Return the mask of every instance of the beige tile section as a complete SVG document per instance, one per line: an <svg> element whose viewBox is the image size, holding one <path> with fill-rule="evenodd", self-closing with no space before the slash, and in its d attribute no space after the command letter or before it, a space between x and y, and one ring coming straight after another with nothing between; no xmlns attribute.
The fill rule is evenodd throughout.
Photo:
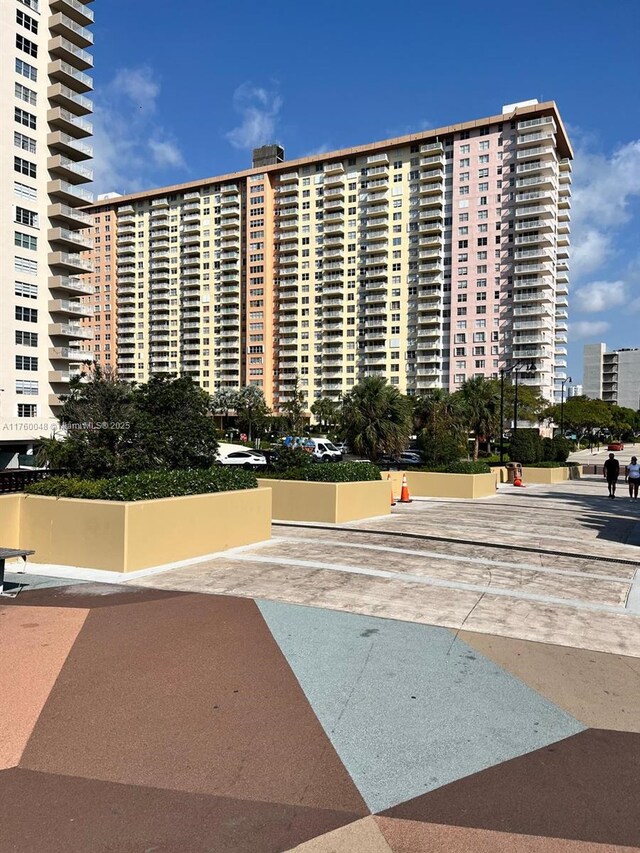
<svg viewBox="0 0 640 853"><path fill-rule="evenodd" d="M17 765L45 703L76 638L84 624L88 611L83 609L18 606L0 606L0 647L2 651L2 665L0 669L0 719L2 723L2 735L0 739L0 769L6 769Z"/></svg>
<svg viewBox="0 0 640 853"><path fill-rule="evenodd" d="M368 543L374 545L376 549L345 547L333 541L331 537L316 543L298 539L290 542L276 541L260 548L260 557L295 559L350 566L364 570L373 569L483 586L493 586L502 589L535 594L623 607L629 590L629 583L624 581L606 581L586 577L577 578L526 569L510 568L482 563L430 559L429 551L422 549L420 555L399 553L392 547L382 550L377 549L384 546L372 541ZM406 550L414 550L410 540L397 545ZM504 561L512 561L508 554L493 554ZM592 571L607 572L602 566L592 566ZM471 558L473 549L467 546Z"/></svg>
<svg viewBox="0 0 640 853"><path fill-rule="evenodd" d="M463 625L466 630L478 632L617 654L640 658L640 617L630 615L579 610L574 608L495 596L486 593Z"/></svg>
<svg viewBox="0 0 640 853"><path fill-rule="evenodd" d="M299 853L393 853L392 849L385 840L373 817L367 817L290 849Z"/></svg>
<svg viewBox="0 0 640 853"><path fill-rule="evenodd" d="M640 733L640 659L522 640L461 631L459 638L508 671L589 727Z"/></svg>
<svg viewBox="0 0 640 853"><path fill-rule="evenodd" d="M499 832L490 830L435 824L381 817L375 817L376 821L392 845L393 853L637 853L639 848L580 841L569 839L552 838Z"/></svg>
<svg viewBox="0 0 640 853"><path fill-rule="evenodd" d="M215 560L134 581L135 585L159 588L263 598L416 622L449 627L458 627L478 599L478 594L382 579L327 570L235 561L229 557Z"/></svg>

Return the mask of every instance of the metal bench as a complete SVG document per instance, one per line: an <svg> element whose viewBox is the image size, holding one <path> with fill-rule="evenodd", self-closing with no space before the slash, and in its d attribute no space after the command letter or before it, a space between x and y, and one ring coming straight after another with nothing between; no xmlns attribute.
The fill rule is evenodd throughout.
<svg viewBox="0 0 640 853"><path fill-rule="evenodd" d="M17 557L22 557L26 564L26 557L35 553L36 552L32 550L14 549L0 548L0 596L6 596L9 594L4 592L4 584L5 560Z"/></svg>

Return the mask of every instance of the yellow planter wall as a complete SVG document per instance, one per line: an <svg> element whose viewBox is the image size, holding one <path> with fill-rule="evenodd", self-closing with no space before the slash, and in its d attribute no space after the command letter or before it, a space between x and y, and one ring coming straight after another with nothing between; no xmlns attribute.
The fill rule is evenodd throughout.
<svg viewBox="0 0 640 853"><path fill-rule="evenodd" d="M474 499L494 495L496 491L496 479L493 473L477 474L452 474L432 472L417 472L407 471L407 480L411 497L442 497Z"/></svg>
<svg viewBox="0 0 640 853"><path fill-rule="evenodd" d="M19 548L19 534L20 500L23 495L17 494L8 494L0 496L0 547L9 548Z"/></svg>
<svg viewBox="0 0 640 853"><path fill-rule="evenodd" d="M545 468L523 467L523 483L538 484L553 484L562 482L569 479L569 467L555 468Z"/></svg>
<svg viewBox="0 0 640 853"><path fill-rule="evenodd" d="M231 548L266 540L271 537L271 492L268 488L132 502L100 501L50 497L22 494L11 497L18 501L19 527L19 547L35 550L30 562L124 572L129 572L164 564L192 559ZM12 517L4 512L4 502L0 502L0 519Z"/></svg>
<svg viewBox="0 0 640 853"><path fill-rule="evenodd" d="M259 479L259 486L269 486L273 492L273 518L280 520L339 523L388 514L390 510L390 487L388 482L382 481L347 483L322 483L314 482Z"/></svg>

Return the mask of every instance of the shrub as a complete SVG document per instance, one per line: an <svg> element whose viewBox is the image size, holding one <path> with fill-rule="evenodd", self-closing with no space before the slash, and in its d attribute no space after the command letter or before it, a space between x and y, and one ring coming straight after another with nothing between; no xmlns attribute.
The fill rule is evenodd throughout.
<svg viewBox="0 0 640 853"><path fill-rule="evenodd" d="M563 462L555 461L538 461L540 462L528 463L528 467L543 468L561 468L566 467Z"/></svg>
<svg viewBox="0 0 640 853"><path fill-rule="evenodd" d="M509 450L511 460L525 464L530 464L541 461L543 457L543 444L537 429L518 429L512 438Z"/></svg>
<svg viewBox="0 0 640 853"><path fill-rule="evenodd" d="M315 463L304 467L267 475L271 478L289 480L299 480L311 482L326 482L331 483L373 481L380 480L380 469L375 465L364 462L347 462L345 463Z"/></svg>
<svg viewBox="0 0 640 853"><path fill-rule="evenodd" d="M88 481L75 478L53 477L27 487L26 491L31 494L90 499L97 499L119 501L134 501L246 489L258 487L255 472L221 467L208 470L194 470L147 472L100 480Z"/></svg>
<svg viewBox="0 0 640 853"><path fill-rule="evenodd" d="M558 462L566 462L571 451L571 442L567 439L560 435L558 435L553 439L554 451L554 460Z"/></svg>
<svg viewBox="0 0 640 853"><path fill-rule="evenodd" d="M418 443L423 458L426 464L433 465L445 465L457 462L465 453L465 439L451 431L444 431L440 429L434 429L428 424L419 434Z"/></svg>
<svg viewBox="0 0 640 853"><path fill-rule="evenodd" d="M273 469L277 472L284 472L293 469L304 468L314 463L312 455L301 447L287 447L283 445L276 449L277 459L273 464Z"/></svg>
<svg viewBox="0 0 640 853"><path fill-rule="evenodd" d="M425 472L464 474L477 474L490 473L491 469L485 461L469 462L463 461L441 466L432 466L428 467L424 466L413 470Z"/></svg>

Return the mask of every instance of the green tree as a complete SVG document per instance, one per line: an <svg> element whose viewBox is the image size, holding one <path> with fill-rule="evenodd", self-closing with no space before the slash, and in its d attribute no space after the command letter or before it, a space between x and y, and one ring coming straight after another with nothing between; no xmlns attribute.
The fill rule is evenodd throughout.
<svg viewBox="0 0 640 853"><path fill-rule="evenodd" d="M236 414L238 428L246 431L250 441L254 434L264 432L269 423L269 419L271 412L266 403L261 389L253 384L242 388L238 394Z"/></svg>
<svg viewBox="0 0 640 853"><path fill-rule="evenodd" d="M294 379L293 386L289 392L287 400L279 406L285 428L291 435L301 435L304 429L306 406L307 400L305 392L300 389L298 373L296 373Z"/></svg>
<svg viewBox="0 0 640 853"><path fill-rule="evenodd" d="M53 467L67 469L70 473L87 478L98 478L151 470L201 468L210 467L215 460L217 448L216 429L209 411L209 396L187 377L178 379L155 378L134 388L97 369L87 379L75 380L63 405L60 418L62 440L44 439L39 458Z"/></svg>
<svg viewBox="0 0 640 853"><path fill-rule="evenodd" d="M584 436L596 434L602 431L608 431L612 424L612 411L611 406L603 401L582 396L569 398L564 404L562 415L560 403L547 408L543 416L559 424L562 418L565 431L575 432L578 443Z"/></svg>
<svg viewBox="0 0 640 853"><path fill-rule="evenodd" d="M355 452L368 458L375 463L382 454L397 455L405 449L412 427L410 402L394 387L386 384L382 377L368 377L356 386L344 397L341 416L341 428L347 442Z"/></svg>
<svg viewBox="0 0 640 853"><path fill-rule="evenodd" d="M320 427L324 430L334 427L339 422L339 408L336 403L329 398L318 398L311 407L310 411L316 418Z"/></svg>
<svg viewBox="0 0 640 853"><path fill-rule="evenodd" d="M139 470L181 469L210 467L215 461L218 447L216 426L210 412L209 394L195 384L190 377L168 378L157 376L135 388L133 394L133 431L139 458L135 467Z"/></svg>
<svg viewBox="0 0 640 853"><path fill-rule="evenodd" d="M466 443L467 431L461 417L459 398L442 389L436 389L426 394L414 398L413 418L415 430L418 434L418 441L424 461L431 465L444 465L459 461L462 456L466 456Z"/></svg>
<svg viewBox="0 0 640 853"><path fill-rule="evenodd" d="M58 469L66 469L71 473L90 478L125 472L129 469L135 446L131 430L133 411L132 389L130 385L117 381L112 372L103 370L98 365L70 382L69 393L65 396L59 419L61 430L56 438L41 438L37 463Z"/></svg>
<svg viewBox="0 0 640 853"><path fill-rule="evenodd" d="M230 388L221 388L216 390L212 396L210 401L211 411L222 416L222 426L223 430L227 430L230 411L237 409L238 403L238 390Z"/></svg>
<svg viewBox="0 0 640 853"><path fill-rule="evenodd" d="M478 460L480 440L483 436L490 445L491 437L499 427L498 422L499 418L500 398L499 384L493 380L488 380L483 377L473 377L465 382L462 387L454 396L459 396L462 417L469 431L474 433L474 441L473 462Z"/></svg>

